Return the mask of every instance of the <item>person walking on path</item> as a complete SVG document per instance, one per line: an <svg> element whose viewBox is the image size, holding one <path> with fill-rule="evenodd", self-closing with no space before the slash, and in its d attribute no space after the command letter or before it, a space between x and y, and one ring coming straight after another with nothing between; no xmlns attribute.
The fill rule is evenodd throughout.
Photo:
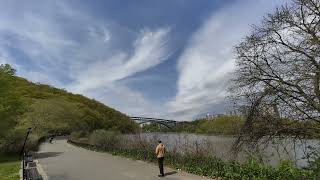
<svg viewBox="0 0 320 180"><path fill-rule="evenodd" d="M51 138L50 136L49 142L52 143L53 139L53 135Z"/></svg>
<svg viewBox="0 0 320 180"><path fill-rule="evenodd" d="M164 177L164 171L163 167L165 152L166 152L165 147L159 139L158 143L159 143L156 148L156 153L155 151L158 161L159 168L160 172L160 175L157 176L162 177Z"/></svg>

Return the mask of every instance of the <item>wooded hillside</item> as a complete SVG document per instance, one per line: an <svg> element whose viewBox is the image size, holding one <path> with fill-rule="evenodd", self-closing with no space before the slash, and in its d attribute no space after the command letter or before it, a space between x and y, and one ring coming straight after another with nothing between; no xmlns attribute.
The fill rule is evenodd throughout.
<svg viewBox="0 0 320 180"><path fill-rule="evenodd" d="M31 141L35 141L41 137L54 133L65 133L78 132L87 133L97 129L101 129L119 131L123 133L128 133L133 132L138 128L137 124L132 121L125 115L120 112L105 105L95 100L90 99L84 96L70 93L65 90L55 88L48 85L32 83L21 77L15 76L15 70L8 65L1 65L0 68L0 152L15 150L17 145L21 143L27 128L32 127Z"/></svg>

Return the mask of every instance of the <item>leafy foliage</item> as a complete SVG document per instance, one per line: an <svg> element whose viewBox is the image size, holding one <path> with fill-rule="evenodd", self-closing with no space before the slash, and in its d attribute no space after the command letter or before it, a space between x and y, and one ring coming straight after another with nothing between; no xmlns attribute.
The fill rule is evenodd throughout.
<svg viewBox="0 0 320 180"><path fill-rule="evenodd" d="M5 73L0 71L0 122L0 130L1 128L0 134L0 138L4 136L7 132L15 126L17 122L17 117L22 113L23 105L22 101L18 96L17 98L17 93L14 89L14 85L12 81L14 77L11 76Z"/></svg>
<svg viewBox="0 0 320 180"><path fill-rule="evenodd" d="M94 144L101 147L107 146L108 147L113 147L118 143L120 139L119 137L119 133L117 132L111 131L107 131L103 129L99 130L96 130L91 134L89 138L89 142L92 144Z"/></svg>
<svg viewBox="0 0 320 180"><path fill-rule="evenodd" d="M11 76L15 75L16 74L16 70L13 68L8 64L1 64L0 67L0 72L7 74Z"/></svg>
<svg viewBox="0 0 320 180"><path fill-rule="evenodd" d="M52 134L59 133L70 133L76 131L91 132L97 129L113 130L125 133L135 132L139 126L125 115L97 101L85 97L81 95L70 93L62 89L55 88L48 85L32 83L20 77L15 76L15 70L9 65L1 65L0 70L0 152L16 150L19 150L25 134L25 129L31 127L32 129L32 136L36 139Z"/></svg>

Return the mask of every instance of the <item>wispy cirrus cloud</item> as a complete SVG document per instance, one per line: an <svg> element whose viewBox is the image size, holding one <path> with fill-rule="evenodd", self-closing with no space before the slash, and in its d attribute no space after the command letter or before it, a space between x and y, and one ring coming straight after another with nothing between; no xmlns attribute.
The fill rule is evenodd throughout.
<svg viewBox="0 0 320 180"><path fill-rule="evenodd" d="M279 0L266 1L262 0L238 0L237 2L230 4L216 12L196 31L190 39L188 44L178 60L178 65L177 69L179 73L179 79L177 84L178 90L176 97L167 103L168 111L168 115L182 120L195 118L200 114L204 114L208 112L213 113L224 112L227 108L227 102L226 101L228 81L231 75L229 74L235 69L235 55L232 48L243 39L246 34L250 33L250 24L258 23L265 14L275 9L275 7L281 3Z"/></svg>
<svg viewBox="0 0 320 180"><path fill-rule="evenodd" d="M31 0L27 2L23 2L16 0L3 0L0 9L0 63L11 63L18 69L18 75L25 77L31 81L45 83L89 96L128 114L177 119L178 120L190 120L199 115L209 112L224 112L226 103L225 99L227 83L234 66L233 46L237 44L250 30L250 25L258 22L265 13L273 10L275 6L285 2L282 0L236 0L228 2L220 1L213 3L209 0L195 3L170 3L166 2L157 9L158 15L171 11L164 17L153 16L155 8L148 3L144 6L131 6L126 8L110 1L101 1L89 8L88 4L65 0L57 1L49 1ZM109 5L109 12L100 9L100 4ZM206 20L199 28L200 20ZM178 7L168 7L169 3ZM209 9L208 3L215 7ZM177 65L176 71L171 69ZM201 10L204 14L193 9Z"/></svg>
<svg viewBox="0 0 320 180"><path fill-rule="evenodd" d="M6 52L1 51L1 48L0 51L0 64L5 64L9 62L8 58L9 59L10 59L7 54Z"/></svg>
<svg viewBox="0 0 320 180"><path fill-rule="evenodd" d="M138 72L146 70L159 64L167 59L169 55L168 40L169 28L162 28L152 31L146 29L141 31L132 45L132 50L131 54L126 51L121 51L117 53L111 57L107 59L99 60L85 65L84 69L75 74L76 83L72 85L72 89L77 92L83 92L87 90L103 87L108 87L109 84L122 79L133 75Z"/></svg>
<svg viewBox="0 0 320 180"><path fill-rule="evenodd" d="M169 45L169 41L170 27L158 27L150 29L147 25L142 27L138 32L129 30L125 27L121 26L109 19L100 19L76 8L66 1L52 2L41 2L19 6L15 3L8 1L5 6L0 7L0 63L9 63L14 65L18 70L18 75L25 77L34 82L38 82L52 85L64 88L75 93L80 93L99 100L126 113L145 113L149 108L151 103L144 97L142 92L138 92L131 89L124 83L119 83L119 81L158 65L166 60L170 54Z"/></svg>

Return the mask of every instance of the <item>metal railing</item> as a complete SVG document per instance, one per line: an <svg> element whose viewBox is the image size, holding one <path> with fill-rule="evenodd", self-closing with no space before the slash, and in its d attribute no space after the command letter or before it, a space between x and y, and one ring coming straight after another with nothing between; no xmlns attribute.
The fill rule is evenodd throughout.
<svg viewBox="0 0 320 180"><path fill-rule="evenodd" d="M28 128L28 130L24 141L23 146L20 152L20 156L22 160L22 174L23 180L27 180L28 176L27 178L26 169L26 155L25 148L28 137L31 132L31 128Z"/></svg>

